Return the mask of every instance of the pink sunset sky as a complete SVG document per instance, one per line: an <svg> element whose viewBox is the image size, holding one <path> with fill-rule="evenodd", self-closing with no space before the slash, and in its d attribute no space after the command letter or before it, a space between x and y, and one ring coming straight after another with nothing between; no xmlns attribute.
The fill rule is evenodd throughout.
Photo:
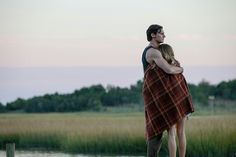
<svg viewBox="0 0 236 157"><path fill-rule="evenodd" d="M163 1L155 0L120 0L118 1L108 0L15 0L0 0L0 67L62 67L85 66L139 66L142 51L147 44L145 32L149 25L155 23L162 25L166 34L166 38L165 42L171 44L175 51L176 56L183 65L204 65L213 66L236 65L235 59L236 43L236 12L235 8L236 4L236 0L167 0Z"/></svg>

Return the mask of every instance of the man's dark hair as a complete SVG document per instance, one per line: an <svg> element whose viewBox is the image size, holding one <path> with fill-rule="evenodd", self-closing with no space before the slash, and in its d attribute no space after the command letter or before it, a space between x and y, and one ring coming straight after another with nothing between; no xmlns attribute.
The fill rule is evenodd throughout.
<svg viewBox="0 0 236 157"><path fill-rule="evenodd" d="M152 39L151 33L152 35L152 33L156 34L158 31L158 33L162 31L161 30L163 27L159 25L155 24L151 24L153 25L150 25L146 32L148 42L149 41L153 40Z"/></svg>

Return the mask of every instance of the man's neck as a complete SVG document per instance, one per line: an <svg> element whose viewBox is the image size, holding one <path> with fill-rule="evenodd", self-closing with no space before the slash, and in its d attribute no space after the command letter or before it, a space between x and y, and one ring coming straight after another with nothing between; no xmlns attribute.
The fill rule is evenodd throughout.
<svg viewBox="0 0 236 157"><path fill-rule="evenodd" d="M150 41L150 44L149 45L155 48L158 48L160 44L160 43L154 41Z"/></svg>

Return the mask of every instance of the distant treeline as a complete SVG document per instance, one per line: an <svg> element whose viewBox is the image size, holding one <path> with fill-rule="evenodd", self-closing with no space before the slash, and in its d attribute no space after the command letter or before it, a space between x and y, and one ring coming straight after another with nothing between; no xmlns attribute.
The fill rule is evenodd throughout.
<svg viewBox="0 0 236 157"><path fill-rule="evenodd" d="M98 111L106 107L112 107L132 104L133 105L143 105L142 90L143 83L140 79L136 84L129 87L124 88L113 86L107 86L106 88L101 85L95 85L88 87L84 87L69 94L60 94L56 93L52 94L48 94L41 96L36 96L27 100L20 98L12 102L7 103L6 106L0 103L0 112L10 112L14 111L31 112L61 112L82 111L91 110ZM236 101L236 79L226 82L224 81L216 85L212 85L206 81L202 81L197 85L192 84L188 84L195 105L208 105L210 99L213 100L225 100Z"/></svg>

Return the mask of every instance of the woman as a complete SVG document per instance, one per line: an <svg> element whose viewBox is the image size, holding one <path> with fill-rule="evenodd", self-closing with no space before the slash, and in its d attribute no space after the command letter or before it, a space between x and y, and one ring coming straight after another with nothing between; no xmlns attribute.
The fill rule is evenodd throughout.
<svg viewBox="0 0 236 157"><path fill-rule="evenodd" d="M176 135L176 129L177 131L178 142L179 150L179 157L185 157L186 149L186 144L185 127L186 115L184 116L178 120L176 124L171 126L168 130L167 128L168 134L168 145L169 153L170 157L176 157L176 143L175 139ZM176 60L174 56L174 52L171 46L167 44L161 44L159 47L159 49L163 57L168 63L173 65L180 66L180 63ZM181 77L183 77L184 76L181 74L178 75L182 75Z"/></svg>

